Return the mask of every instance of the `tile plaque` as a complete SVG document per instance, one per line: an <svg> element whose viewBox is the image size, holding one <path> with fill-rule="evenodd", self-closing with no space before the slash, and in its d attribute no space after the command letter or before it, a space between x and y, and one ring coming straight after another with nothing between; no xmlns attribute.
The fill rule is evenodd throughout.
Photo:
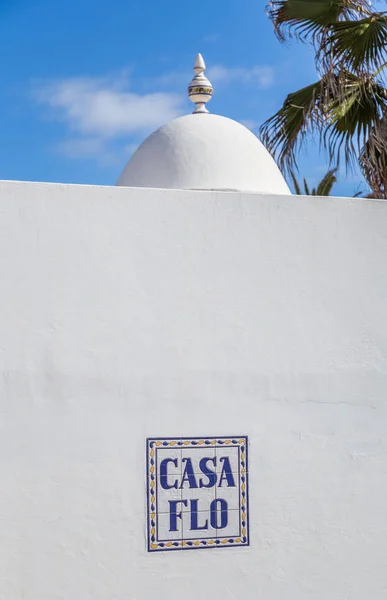
<svg viewBox="0 0 387 600"><path fill-rule="evenodd" d="M249 546L248 465L248 436L222 437L147 438L146 445L147 481L147 520L148 552L178 550Z"/></svg>

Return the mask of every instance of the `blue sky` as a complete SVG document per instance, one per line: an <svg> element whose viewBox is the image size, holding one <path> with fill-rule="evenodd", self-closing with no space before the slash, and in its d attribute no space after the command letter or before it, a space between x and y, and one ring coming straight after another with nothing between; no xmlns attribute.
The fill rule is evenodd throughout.
<svg viewBox="0 0 387 600"><path fill-rule="evenodd" d="M308 48L296 42L287 47L282 46L275 37L265 11L265 0L220 1L208 0L204 3L187 3L180 0L132 2L128 0L65 0L0 0L0 179L44 181L112 185L137 145L155 128L172 118L193 111L185 91L193 74L192 67L197 51L202 53L208 66L207 74L216 89L210 111L239 120L255 131L261 123L278 109L287 93L313 81L316 76L312 53ZM327 164L312 141L300 159L300 171L313 184L326 172ZM335 189L336 195L352 195L362 181L360 174L343 174Z"/></svg>

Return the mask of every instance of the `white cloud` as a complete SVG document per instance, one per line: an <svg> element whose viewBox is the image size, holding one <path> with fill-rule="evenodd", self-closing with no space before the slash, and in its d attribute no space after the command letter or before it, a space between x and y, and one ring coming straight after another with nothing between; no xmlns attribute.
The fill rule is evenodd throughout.
<svg viewBox="0 0 387 600"><path fill-rule="evenodd" d="M68 157L78 159L95 158L100 164L107 165L118 163L129 157L137 147L133 142L133 137L141 137L184 112L183 107L186 100L183 95L166 92L139 94L130 90L127 74L123 73L119 76L102 78L82 77L48 81L38 81L33 84L33 95L37 103L45 109L45 117L64 123L67 127L67 138L56 145L54 150ZM126 146L121 144L126 141Z"/></svg>
<svg viewBox="0 0 387 600"><path fill-rule="evenodd" d="M208 76L212 83L220 83L224 84L237 82L238 83L259 85L259 87L266 88L271 86L274 80L274 70L272 67L263 65L257 65L250 68L246 67L228 67L218 64L208 69Z"/></svg>
<svg viewBox="0 0 387 600"><path fill-rule="evenodd" d="M258 124L256 121L248 119L243 119L239 121L241 122L240 123L249 129L253 131L253 130L257 129L258 125Z"/></svg>
<svg viewBox="0 0 387 600"><path fill-rule="evenodd" d="M183 107L184 97L173 93L152 93L142 95L129 90L126 76L121 76L116 82L111 78L71 78L54 81L37 83L34 87L34 96L39 103L49 109L52 118L67 123L71 131L94 138L112 138L154 129L163 123L180 115Z"/></svg>
<svg viewBox="0 0 387 600"><path fill-rule="evenodd" d="M57 150L61 153L72 158L90 158L97 157L106 152L106 147L104 141L99 138L76 138L74 139L68 139L61 142L56 146Z"/></svg>
<svg viewBox="0 0 387 600"><path fill-rule="evenodd" d="M158 87L164 88L185 90L187 87L194 74L187 69L187 71L175 72L168 72L160 75L154 78L149 80L148 84Z"/></svg>
<svg viewBox="0 0 387 600"><path fill-rule="evenodd" d="M221 36L217 33L212 33L204 36L203 35L202 41L206 43L215 43L219 41L220 37Z"/></svg>
<svg viewBox="0 0 387 600"><path fill-rule="evenodd" d="M121 164L129 159L138 147L139 143L119 144L115 144L110 140L96 137L70 138L58 143L53 147L55 151L71 159L92 159L97 160L98 164L102 166L123 165Z"/></svg>
<svg viewBox="0 0 387 600"><path fill-rule="evenodd" d="M126 145L125 146L123 150L125 155L128 159L129 159L132 154L136 151L139 146L139 144L135 143L131 143Z"/></svg>
<svg viewBox="0 0 387 600"><path fill-rule="evenodd" d="M243 67L227 67L217 63L206 71L206 75L214 85L220 84L224 86L235 83L257 85L262 88L268 88L274 83L274 68L266 65L257 65L251 68ZM189 70L185 71L178 71L165 73L152 80L153 84L163 88L176 89L181 89L187 86L193 75Z"/></svg>
<svg viewBox="0 0 387 600"><path fill-rule="evenodd" d="M105 139L96 137L81 137L77 138L68 138L52 146L54 151L71 159L91 159L95 161L102 167L122 164L123 159L122 152L119 146L110 144Z"/></svg>
<svg viewBox="0 0 387 600"><path fill-rule="evenodd" d="M35 101L43 108L45 117L63 123L66 127L64 139L55 146L55 150L68 157L78 159L93 158L101 164L110 164L128 159L137 146L135 142L164 123L186 112L187 97L183 91L190 79L190 72L167 73L151 81L153 89L166 90L150 93L140 93L131 89L127 72L105 77L78 77L34 82L32 90ZM228 67L218 64L208 70L210 80L217 84L252 84L267 88L273 80L273 69L267 66L241 67ZM256 123L245 121L246 126L253 129ZM182 94L173 92L182 89Z"/></svg>

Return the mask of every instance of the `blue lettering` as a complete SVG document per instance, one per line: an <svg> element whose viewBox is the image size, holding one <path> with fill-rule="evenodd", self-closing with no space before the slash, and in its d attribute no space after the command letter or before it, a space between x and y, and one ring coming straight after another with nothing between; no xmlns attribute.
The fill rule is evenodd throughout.
<svg viewBox="0 0 387 600"><path fill-rule="evenodd" d="M178 488L178 482L176 479L172 486L168 484L167 476L168 478L167 467L167 466L169 462L173 463L177 468L178 463L177 459L174 459L169 458L162 460L160 464L160 484L162 488L167 490L169 489Z"/></svg>
<svg viewBox="0 0 387 600"><path fill-rule="evenodd" d="M190 501L191 518L191 530L199 530L208 529L208 521L206 518L205 523L205 524L201 526L198 525L198 500L195 499Z"/></svg>
<svg viewBox="0 0 387 600"><path fill-rule="evenodd" d="M199 484L199 488L210 488L216 485L216 473L212 470L207 467L207 462L211 461L216 468L216 457L212 458L201 458L199 465L201 471L208 479L208 483L203 483L203 479L200 479Z"/></svg>
<svg viewBox="0 0 387 600"><path fill-rule="evenodd" d="M228 522L228 507L227 502L223 499L216 499L211 502L210 509L210 520L211 526L215 529L222 529L226 527ZM220 508L220 513L221 517L220 524L218 524L218 509L217 504Z"/></svg>
<svg viewBox="0 0 387 600"><path fill-rule="evenodd" d="M228 485L226 486L229 487L235 487L235 483L231 469L230 461L228 457L222 457L219 461L223 462L223 466L220 478L218 487L222 487L222 481L226 480Z"/></svg>
<svg viewBox="0 0 387 600"><path fill-rule="evenodd" d="M181 483L180 488L183 488L186 481L188 481L189 485L189 488L196 488L198 487L196 481L193 469L191 458L184 458L183 457L182 462L186 462L186 464Z"/></svg>
<svg viewBox="0 0 387 600"><path fill-rule="evenodd" d="M187 506L187 500L171 500L169 501L170 509L170 531L176 531L178 530L177 525L177 518L181 519L183 517L182 516L181 512L177 513L177 506L180 502L181 503L185 506Z"/></svg>

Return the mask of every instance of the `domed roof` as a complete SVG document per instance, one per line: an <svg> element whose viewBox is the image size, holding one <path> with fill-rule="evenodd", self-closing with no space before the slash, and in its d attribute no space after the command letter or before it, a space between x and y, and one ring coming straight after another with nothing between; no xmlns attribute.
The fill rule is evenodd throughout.
<svg viewBox="0 0 387 600"><path fill-rule="evenodd" d="M195 75L188 88L190 99L197 105L194 113L171 121L152 134L140 145L127 164L117 182L117 186L175 189L244 191L271 194L290 194L290 190L272 157L263 145L251 131L236 121L218 115L208 114L206 104L212 97L212 85L204 75L205 64L200 53L196 59L194 67Z"/></svg>
<svg viewBox="0 0 387 600"><path fill-rule="evenodd" d="M291 194L282 175L270 154L254 134L241 124L228 118L212 114L203 114L199 113L180 117L161 127L144 141L130 159L117 182L119 186L177 189L231 190L278 194Z"/></svg>

